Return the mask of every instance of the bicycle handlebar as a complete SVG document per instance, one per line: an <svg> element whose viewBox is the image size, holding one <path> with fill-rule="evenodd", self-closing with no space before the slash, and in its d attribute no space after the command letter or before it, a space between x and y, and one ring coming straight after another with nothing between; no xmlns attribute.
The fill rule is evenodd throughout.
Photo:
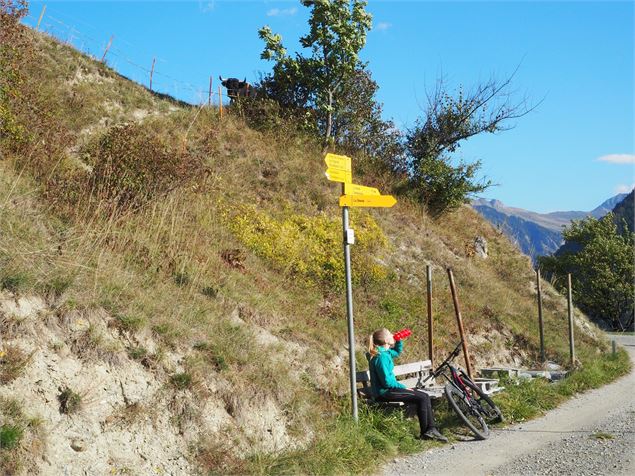
<svg viewBox="0 0 635 476"><path fill-rule="evenodd" d="M448 365L451 360L458 356L461 351L462 343L463 342L459 342L455 348L441 364L434 370L431 373L422 383L424 383L430 379L438 377L441 373L444 367Z"/></svg>
<svg viewBox="0 0 635 476"><path fill-rule="evenodd" d="M460 351L461 353L462 342L459 342L459 343L455 348L444 361L442 364L440 364L434 372L435 373L444 367L452 360L459 355Z"/></svg>

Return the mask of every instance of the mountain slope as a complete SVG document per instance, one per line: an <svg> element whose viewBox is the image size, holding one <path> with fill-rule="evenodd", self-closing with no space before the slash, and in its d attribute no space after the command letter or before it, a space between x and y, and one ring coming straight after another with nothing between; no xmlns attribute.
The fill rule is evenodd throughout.
<svg viewBox="0 0 635 476"><path fill-rule="evenodd" d="M538 256L552 255L562 243L562 228L568 226L572 220L579 220L587 216L599 218L611 211L616 204L623 200L626 194L619 194L607 200L590 212L572 211L564 211L542 214L508 206L497 200L477 199L472 201L472 207L494 225L503 231L519 248L523 253L531 257L534 264Z"/></svg>
<svg viewBox="0 0 635 476"><path fill-rule="evenodd" d="M0 391L2 418L30 422L11 457L24 472L62 473L80 468L99 474L138 471L244 473L267 454L293 455L296 472L316 473L314 448L339 448L358 435L353 461L335 457L331 472L366 471L368 462L411 447L394 445L381 434L389 419L352 428L339 416L348 410L346 327L338 186L325 180L321 144L280 120L275 129L253 130L239 109L230 109L222 119L215 108L193 107L155 94L52 39L25 29L13 45L22 55L16 65L15 95L1 97L16 134L0 138L0 327L3 339L2 380ZM390 210L353 210L350 217L357 239L352 251L358 366L364 367L365 337L378 327L413 329L403 360L418 360L427 355L424 293L427 264L434 269L435 359L454 347L458 336L445 268L453 267L475 366L532 364L539 354L535 318L535 290L531 265L510 242L467 206L437 222L426 215L418 204L402 199ZM567 353L564 299L546 284L543 296L548 358L565 364ZM576 311L577 353L583 362L607 347L599 331ZM391 177L357 174L362 158L354 160L356 179L390 194ZM476 236L488 240L489 257L483 260L474 251Z"/></svg>

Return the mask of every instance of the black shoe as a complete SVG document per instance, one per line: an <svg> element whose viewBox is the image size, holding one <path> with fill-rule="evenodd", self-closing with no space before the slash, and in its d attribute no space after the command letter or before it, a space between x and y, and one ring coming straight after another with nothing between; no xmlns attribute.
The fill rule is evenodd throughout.
<svg viewBox="0 0 635 476"><path fill-rule="evenodd" d="M441 434L437 429L433 427L421 435L421 439L428 440L434 440L446 443L449 441L446 437Z"/></svg>

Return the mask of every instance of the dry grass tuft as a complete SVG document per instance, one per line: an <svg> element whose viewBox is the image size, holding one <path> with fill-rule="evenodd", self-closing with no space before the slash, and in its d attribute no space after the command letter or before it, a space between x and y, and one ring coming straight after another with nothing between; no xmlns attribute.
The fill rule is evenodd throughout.
<svg viewBox="0 0 635 476"><path fill-rule="evenodd" d="M9 383L22 375L22 374L31 361L33 353L26 353L18 347L13 345L8 345L0 349L0 383L5 384Z"/></svg>

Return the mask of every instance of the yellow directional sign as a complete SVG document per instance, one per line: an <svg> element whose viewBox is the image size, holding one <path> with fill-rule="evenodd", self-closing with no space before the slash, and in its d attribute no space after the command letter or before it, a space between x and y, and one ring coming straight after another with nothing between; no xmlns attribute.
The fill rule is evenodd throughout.
<svg viewBox="0 0 635 476"><path fill-rule="evenodd" d="M352 172L351 158L346 156L329 153L325 156L325 161L329 169L336 169L349 172Z"/></svg>
<svg viewBox="0 0 635 476"><path fill-rule="evenodd" d="M378 189L371 187L364 186L350 183L345 183L345 195L381 195Z"/></svg>
<svg viewBox="0 0 635 476"><path fill-rule="evenodd" d="M325 174L328 180L336 182L348 183L352 182L352 172L339 169L328 168Z"/></svg>
<svg viewBox="0 0 635 476"><path fill-rule="evenodd" d="M342 195L339 200L339 204L342 208L344 206L355 207L391 207L396 203L396 199L390 195Z"/></svg>

